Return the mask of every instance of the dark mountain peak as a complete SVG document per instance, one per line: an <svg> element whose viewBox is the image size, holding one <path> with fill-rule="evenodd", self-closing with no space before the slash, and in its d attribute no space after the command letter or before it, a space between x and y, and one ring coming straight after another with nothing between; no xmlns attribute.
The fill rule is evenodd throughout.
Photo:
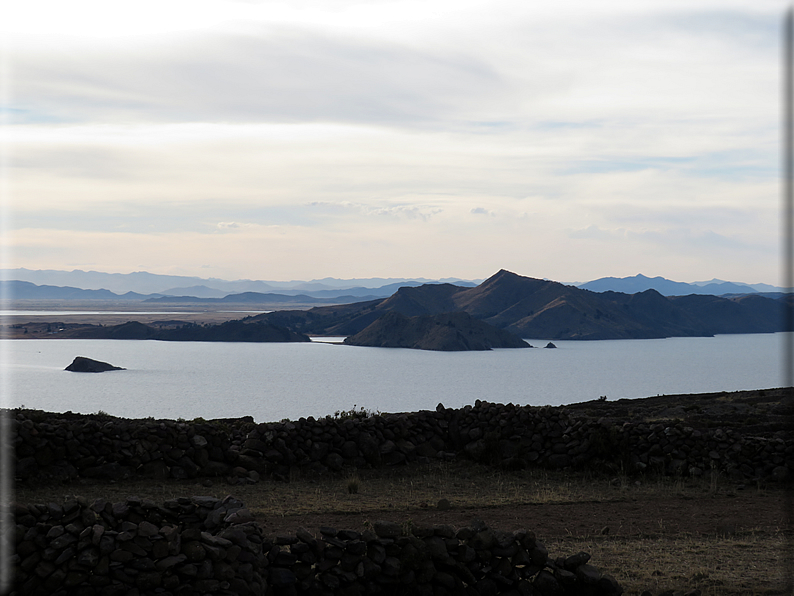
<svg viewBox="0 0 794 596"><path fill-rule="evenodd" d="M513 282L524 279L535 279L522 276L504 269L501 269L495 274L485 280L476 287L488 286L499 283Z"/></svg>
<svg viewBox="0 0 794 596"><path fill-rule="evenodd" d="M470 289L466 289L458 294L454 298L458 310L465 310L477 318L484 319L500 328L506 323L498 317L492 320L492 317L534 297L549 290L551 294L557 295L563 292L567 287L555 282L521 276L505 270L502 270L478 286Z"/></svg>
<svg viewBox="0 0 794 596"><path fill-rule="evenodd" d="M635 293L631 295L633 300L637 300L638 301L642 300L646 301L657 300L668 301L661 293L654 289L651 288L646 290Z"/></svg>
<svg viewBox="0 0 794 596"><path fill-rule="evenodd" d="M518 290L522 292L534 291L549 285L562 285L555 282L553 282L535 278L522 276L503 269L484 281L479 285L468 290L467 293L487 293L495 290L506 291L511 291Z"/></svg>
<svg viewBox="0 0 794 596"><path fill-rule="evenodd" d="M380 309L388 311L397 311L409 316L414 316L456 310L451 299L454 295L466 289L450 284L425 284L417 287L401 287L390 297L385 299L380 305Z"/></svg>
<svg viewBox="0 0 794 596"><path fill-rule="evenodd" d="M505 269L500 269L497 273L490 277L485 280L486 282L491 279L508 277L516 278L523 277Z"/></svg>

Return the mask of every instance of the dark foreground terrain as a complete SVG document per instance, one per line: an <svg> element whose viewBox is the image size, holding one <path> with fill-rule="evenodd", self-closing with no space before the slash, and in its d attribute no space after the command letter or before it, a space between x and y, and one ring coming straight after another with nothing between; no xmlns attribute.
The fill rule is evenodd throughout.
<svg viewBox="0 0 794 596"><path fill-rule="evenodd" d="M462 528L478 518L497 530L531 529L552 554L567 555L581 551L591 553L593 564L616 578L628 594L700 591L701 595L788 594L792 539L790 482L770 478L750 480L709 472L697 477L630 472L621 468L593 470L544 470L536 468L509 471L458 459L402 466L344 471L335 475L308 475L295 471L286 482L263 479L256 483L230 484L224 479L98 481L93 479L77 479L68 484L16 485L14 499L23 504L62 502L67 494L119 502L131 496L161 502L182 496L205 495L222 498L229 494L244 502L268 536L293 535L302 527L317 535L322 527L363 530L380 520L398 522L406 529L444 524ZM791 392L780 389L700 395L657 396L639 400L599 401L567 406L570 411L617 420L678 421L699 427L720 425L769 436L787 432L791 409Z"/></svg>

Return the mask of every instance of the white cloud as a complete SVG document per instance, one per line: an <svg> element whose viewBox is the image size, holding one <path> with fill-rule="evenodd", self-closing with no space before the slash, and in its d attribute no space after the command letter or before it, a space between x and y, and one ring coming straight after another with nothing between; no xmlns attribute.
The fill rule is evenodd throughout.
<svg viewBox="0 0 794 596"><path fill-rule="evenodd" d="M668 278L739 278L762 270L770 283L777 278L778 136L780 2L675 2L563 2L550 6L521 2L313 2L213 2L123 5L120 11L79 1L44 11L41 4L17 3L13 11L23 26L0 25L12 73L14 118L21 122L2 131L11 149L8 186L14 200L13 245L21 265L51 268L57 263L89 262L108 247L104 268L127 262L130 245L151 270L164 266L161 255L186 272L201 262L222 276L224 258L240 277L279 277L256 266L247 253L276 255L286 278L384 275L485 277L504 266L525 274L562 279L583 279L642 271L646 262ZM94 22L80 20L93 9Z"/></svg>
<svg viewBox="0 0 794 596"><path fill-rule="evenodd" d="M475 207L470 210L470 213L474 215L478 215L495 216L495 213L493 211L486 209L482 207Z"/></svg>
<svg viewBox="0 0 794 596"><path fill-rule="evenodd" d="M419 50L379 40L357 40L298 30L265 29L245 34L209 33L181 36L176 43L166 40L140 48L110 47L99 53L95 48L78 48L68 53L24 52L15 59L15 68L25 76L15 79L15 103L22 121L91 122L286 122L433 123L441 119L459 119L479 113L484 103L497 109L505 95L506 84L489 65L470 52Z"/></svg>

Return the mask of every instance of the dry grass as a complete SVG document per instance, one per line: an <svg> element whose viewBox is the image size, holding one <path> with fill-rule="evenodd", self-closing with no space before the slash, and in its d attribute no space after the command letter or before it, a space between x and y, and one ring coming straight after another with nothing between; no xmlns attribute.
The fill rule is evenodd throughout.
<svg viewBox="0 0 794 596"><path fill-rule="evenodd" d="M506 473L473 464L437 463L426 467L360 471L345 477L304 478L294 472L289 483L265 480L253 485L229 485L219 478L210 486L202 486L194 481L176 482L137 480L120 483L109 483L81 480L69 486L16 487L16 499L20 502L60 501L66 493L79 494L89 499L121 500L130 495L160 501L190 494L202 494L220 498L230 493L241 499L256 514L281 516L324 513L361 513L391 510L405 511L433 506L443 497L460 507L485 508L533 503L565 502L613 498L621 492L621 488L609 485L608 479L585 483L566 474L556 474L545 471ZM357 488L351 492L353 482Z"/></svg>
<svg viewBox="0 0 794 596"><path fill-rule="evenodd" d="M690 536L643 538L600 537L587 539L561 538L545 541L549 552L589 552L598 568L613 575L623 587L626 594L639 594L646 589L657 595L666 590L700 589L702 596L761 595L786 594L786 568L782 559L787 547L787 542L783 532L770 533L753 533L739 537L696 537Z"/></svg>
<svg viewBox="0 0 794 596"><path fill-rule="evenodd" d="M210 487L193 481L176 482L136 481L112 484L81 481L65 487L17 487L15 499L23 504L61 501L66 493L118 501L132 495L160 502L181 496L209 495L221 498L230 493L243 501L266 526L266 531L286 532L311 520L325 522L324 516L351 515L338 523L359 523L386 517L408 524L413 522L465 524L476 515L503 529L514 529L511 524L520 524L536 531L553 556L589 551L596 566L616 577L628 594L699 588L703 596L784 594L785 578L783 559L787 536L784 523L754 527L746 523L722 536L714 525L709 533L690 533L686 521L677 528L665 526L676 518L659 519L657 505L677 506L702 504L704 509L737 501L737 486L719 476L696 479L612 476L599 474L528 470L504 472L477 465L453 462L382 470L360 470L341 477L307 478L294 473L289 483L264 481L252 485L230 486L218 478ZM643 525L635 518L614 524L608 534L601 536L598 515L601 507L619 511L640 510ZM748 485L739 494L744 502L783 503L783 490ZM453 505L448 517L442 520L436 503L445 498ZM558 517L572 515L571 521L556 525L537 516L550 516L553 509Z"/></svg>
<svg viewBox="0 0 794 596"><path fill-rule="evenodd" d="M133 480L119 483L78 480L74 484L57 486L16 487L15 501L24 502L60 501L65 494L79 494L90 499L101 497L113 501L133 495L158 501L194 494L222 497L231 493L245 502L254 513L281 516L324 513L362 513L389 510L410 510L434 506L442 497L461 508L493 508L516 505L637 500L665 497L696 499L711 495L735 494L735 485L727 483L720 476L689 479L662 477L636 478L587 473L559 472L538 469L506 472L468 462L444 462L425 466L356 471L347 476L304 478L296 471L287 483L264 479L256 484L230 486L222 479L216 479L207 487L195 481L172 481ZM761 493L766 489L752 485L747 491Z"/></svg>

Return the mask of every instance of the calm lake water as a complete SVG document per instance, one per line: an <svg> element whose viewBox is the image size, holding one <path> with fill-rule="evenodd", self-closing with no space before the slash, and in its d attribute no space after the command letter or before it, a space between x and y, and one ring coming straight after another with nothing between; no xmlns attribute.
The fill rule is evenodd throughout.
<svg viewBox="0 0 794 596"><path fill-rule="evenodd" d="M783 334L753 334L695 338L673 338L653 340L556 341L557 349L523 349L454 353L358 347L320 343L216 343L104 340L3 340L3 406L90 413L102 410L114 415L133 418L216 418L252 415L257 422L325 415L355 407L388 412L434 409L439 402L448 407L461 407L478 399L496 402L538 405L558 405L591 400L606 395L609 399L645 397L660 394L693 393L778 387L784 384ZM76 374L62 370L78 355L108 362L128 370L96 374ZM533 346L545 346L548 341L528 340Z"/></svg>

